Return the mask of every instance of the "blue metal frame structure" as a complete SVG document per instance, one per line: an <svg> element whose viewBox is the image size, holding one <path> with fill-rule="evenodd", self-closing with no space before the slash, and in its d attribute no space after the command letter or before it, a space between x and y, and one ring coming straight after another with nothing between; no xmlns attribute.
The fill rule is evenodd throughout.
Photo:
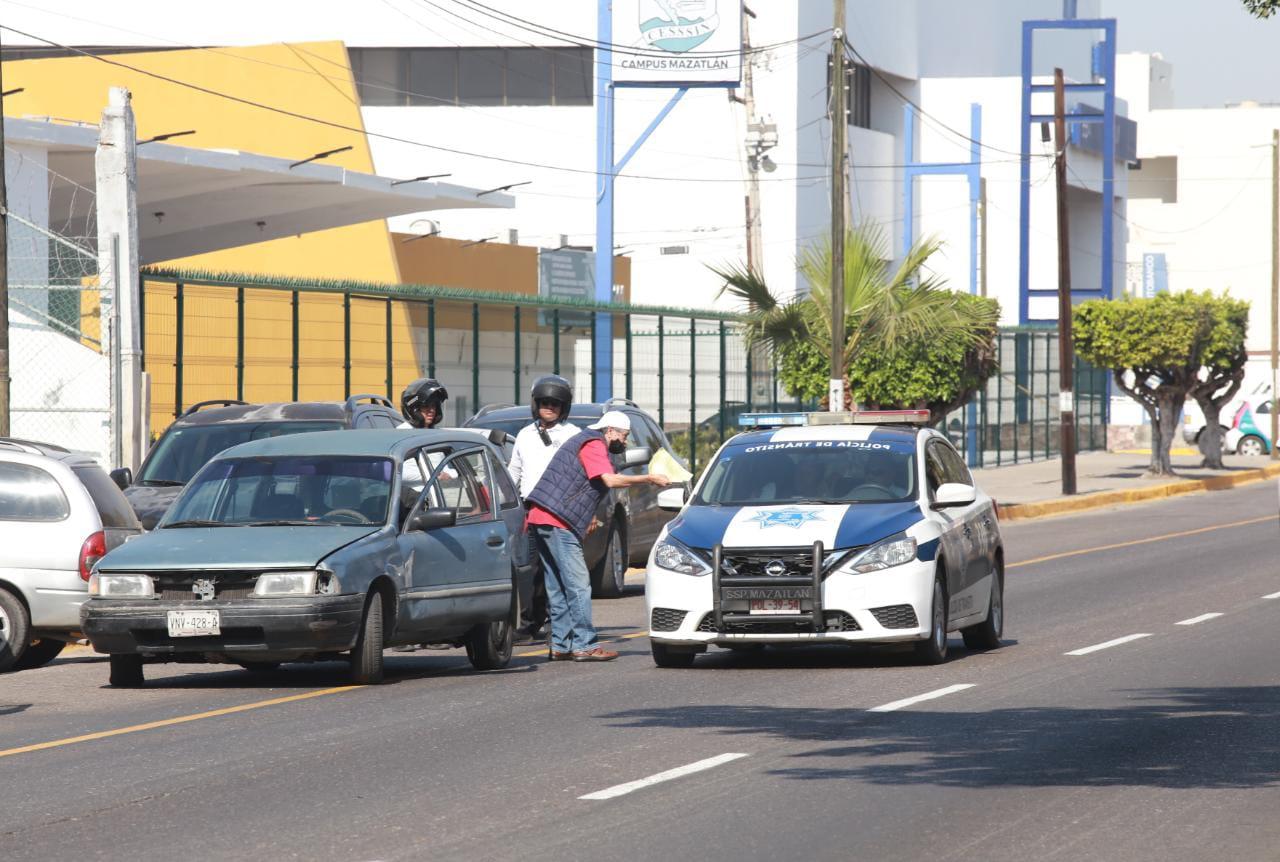
<svg viewBox="0 0 1280 862"><path fill-rule="evenodd" d="M594 299L599 303L613 302L614 228L614 183L619 173L692 87L733 87L737 83L663 82L617 82L613 81L612 22L612 0L598 0L597 41L601 47L596 50L597 177L595 258L594 263ZM615 161L614 119L616 91L621 88L666 88L675 87L674 94L620 159ZM613 331L611 314L597 311L593 345L593 401L605 401L613 396Z"/></svg>
<svg viewBox="0 0 1280 862"><path fill-rule="evenodd" d="M904 257L914 240L914 181L916 177L928 175L958 175L967 177L970 202L970 294L978 294L978 209L981 181L981 127L982 113L980 103L971 103L970 162L928 163L915 161L917 121L916 109L910 104L904 106L904 138L903 227L901 253Z"/></svg>
<svg viewBox="0 0 1280 862"><path fill-rule="evenodd" d="M1038 31L1069 30L1099 30L1103 32L1103 41L1097 45L1096 61L1091 58L1091 68L1097 68L1103 79L1102 83L1066 83L1065 90L1073 94L1090 93L1103 95L1104 105L1102 112L1069 112L1065 118L1067 124L1103 123L1103 166L1100 263L1101 275L1098 289L1072 289L1072 298L1111 298L1113 293L1115 176L1116 135L1115 130L1115 100L1116 19L1066 19L1062 20L1028 20L1023 22L1022 55L1022 83L1019 253L1019 319L1022 324L1051 321L1057 318L1031 319L1029 312L1031 296L1057 297L1057 288L1032 290L1029 285L1030 195L1030 147L1032 126L1054 121L1053 115L1031 113L1033 93L1053 93L1053 84L1032 83L1034 34Z"/></svg>

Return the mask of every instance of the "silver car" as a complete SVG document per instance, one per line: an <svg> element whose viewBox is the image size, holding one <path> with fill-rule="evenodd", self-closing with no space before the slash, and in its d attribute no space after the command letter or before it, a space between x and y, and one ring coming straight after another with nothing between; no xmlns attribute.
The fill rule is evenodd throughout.
<svg viewBox="0 0 1280 862"><path fill-rule="evenodd" d="M79 608L87 597L87 583L94 564L109 551L141 531L141 526L124 495L90 457L50 445L0 437L0 672L42 666L58 655L69 640L80 637Z"/></svg>

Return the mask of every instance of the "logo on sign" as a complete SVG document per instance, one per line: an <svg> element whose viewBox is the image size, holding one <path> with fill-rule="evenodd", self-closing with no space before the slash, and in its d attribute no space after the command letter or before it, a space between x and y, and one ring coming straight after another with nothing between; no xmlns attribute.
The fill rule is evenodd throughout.
<svg viewBox="0 0 1280 862"><path fill-rule="evenodd" d="M720 26L716 0L641 0L638 8L641 37L647 46L676 54L691 51L708 40Z"/></svg>
<svg viewBox="0 0 1280 862"><path fill-rule="evenodd" d="M805 510L792 507L776 510L759 512L747 521L757 523L761 529L779 526L784 526L797 529L806 524L811 522L824 520L817 510Z"/></svg>

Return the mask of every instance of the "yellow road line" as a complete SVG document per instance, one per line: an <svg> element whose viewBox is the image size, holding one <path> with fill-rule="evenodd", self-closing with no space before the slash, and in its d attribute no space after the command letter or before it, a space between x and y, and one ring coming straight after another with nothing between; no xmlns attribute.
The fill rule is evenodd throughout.
<svg viewBox="0 0 1280 862"><path fill-rule="evenodd" d="M8 749L0 751L0 758L86 742L238 713L286 703L301 701L336 694L364 687L357 685L336 687L271 699L136 725Z"/></svg>
<svg viewBox="0 0 1280 862"><path fill-rule="evenodd" d="M1276 520L1275 514L1241 521L1204 527L1146 538L1053 554L1008 564L1006 570L1070 557L1145 544L1169 539L1190 536L1225 529L1246 526Z"/></svg>

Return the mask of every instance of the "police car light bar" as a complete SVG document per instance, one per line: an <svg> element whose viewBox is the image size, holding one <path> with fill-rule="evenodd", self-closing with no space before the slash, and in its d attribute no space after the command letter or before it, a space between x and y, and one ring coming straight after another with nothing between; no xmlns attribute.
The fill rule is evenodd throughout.
<svg viewBox="0 0 1280 862"><path fill-rule="evenodd" d="M895 424L928 425L931 413L926 409L915 410L879 410L848 412L796 412L774 413L744 413L739 415L739 425L743 427L761 428L766 427L865 424Z"/></svg>

